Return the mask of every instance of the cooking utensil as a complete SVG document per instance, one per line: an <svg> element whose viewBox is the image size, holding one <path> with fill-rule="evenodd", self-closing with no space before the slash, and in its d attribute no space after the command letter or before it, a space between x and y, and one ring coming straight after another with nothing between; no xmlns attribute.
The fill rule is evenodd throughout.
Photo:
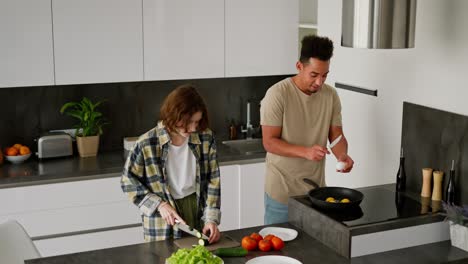
<svg viewBox="0 0 468 264"><path fill-rule="evenodd" d="M338 142L342 139L342 135L340 135L331 143L330 143L329 147L330 149L334 147L337 143L340 143Z"/></svg>
<svg viewBox="0 0 468 264"><path fill-rule="evenodd" d="M207 236L201 232L187 225L182 223L177 220L176 221L176 226L181 230L189 234L198 238L202 238L202 239L207 240L209 239L208 236ZM200 236L201 234L201 237Z"/></svg>
<svg viewBox="0 0 468 264"><path fill-rule="evenodd" d="M364 196L361 192L353 189L342 187L319 187L319 185L312 180L305 178L302 180L306 183L315 187L315 189L309 190L308 195L310 200L313 205L321 209L341 210L352 209L358 207L362 200ZM337 200L342 200L340 199L346 198L350 200L350 203L334 202L326 202L327 197L332 197Z"/></svg>

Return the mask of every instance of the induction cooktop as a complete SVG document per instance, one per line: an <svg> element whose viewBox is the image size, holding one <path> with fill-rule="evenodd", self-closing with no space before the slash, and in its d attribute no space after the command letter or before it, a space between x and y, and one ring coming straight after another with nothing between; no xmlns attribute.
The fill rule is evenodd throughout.
<svg viewBox="0 0 468 264"><path fill-rule="evenodd" d="M423 208L420 202L403 195L383 188L376 187L374 188L359 189L364 194L364 198L359 206L350 210L342 211L323 210L313 207L307 196L302 197L300 198L301 202L317 210L331 218L349 227L354 227L363 225L383 222L405 218L415 217L430 213L432 211L429 205Z"/></svg>

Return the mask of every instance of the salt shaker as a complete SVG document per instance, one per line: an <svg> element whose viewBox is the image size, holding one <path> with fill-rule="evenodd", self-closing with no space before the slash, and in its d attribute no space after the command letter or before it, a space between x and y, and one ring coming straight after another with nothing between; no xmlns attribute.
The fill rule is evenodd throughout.
<svg viewBox="0 0 468 264"><path fill-rule="evenodd" d="M431 197L431 184L433 168L424 168L422 169L423 181L421 195L423 197Z"/></svg>
<svg viewBox="0 0 468 264"><path fill-rule="evenodd" d="M432 195L432 200L437 201L441 201L442 199L442 184L444 171L434 171L433 174L433 181L434 183Z"/></svg>

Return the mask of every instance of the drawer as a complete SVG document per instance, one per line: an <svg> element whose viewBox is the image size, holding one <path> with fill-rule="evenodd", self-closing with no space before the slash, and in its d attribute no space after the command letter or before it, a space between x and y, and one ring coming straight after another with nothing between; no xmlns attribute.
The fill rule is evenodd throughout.
<svg viewBox="0 0 468 264"><path fill-rule="evenodd" d="M7 215L16 214L24 212L30 212L71 207L75 207L100 203L123 201L130 202L121 189L120 184L120 177L114 177L110 178L51 184L23 187L0 189L0 201L3 201L0 205L0 216Z"/></svg>
<svg viewBox="0 0 468 264"><path fill-rule="evenodd" d="M21 223L32 238L36 237L96 229L141 223L141 218L139 209L128 200L123 202L104 203L90 206L76 206L74 207L31 212L14 214L0 216L0 223L9 219L14 219Z"/></svg>
<svg viewBox="0 0 468 264"><path fill-rule="evenodd" d="M34 243L38 249L42 257L47 257L51 256L75 253L79 252L95 250L116 247L142 243L144 242L143 233L143 227L131 227L133 228L120 229L108 231L84 234L71 236L48 239L34 241Z"/></svg>

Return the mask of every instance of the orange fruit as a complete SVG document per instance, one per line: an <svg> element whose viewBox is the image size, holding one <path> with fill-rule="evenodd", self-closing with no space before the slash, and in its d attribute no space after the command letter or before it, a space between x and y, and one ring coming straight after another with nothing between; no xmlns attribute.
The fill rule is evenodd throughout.
<svg viewBox="0 0 468 264"><path fill-rule="evenodd" d="M257 241L254 239L248 236L244 236L241 242L241 246L245 249L249 251L255 250L257 247Z"/></svg>
<svg viewBox="0 0 468 264"><path fill-rule="evenodd" d="M272 245L275 250L281 250L284 246L285 245L283 240L281 238L277 237L273 237L271 240Z"/></svg>
<svg viewBox="0 0 468 264"><path fill-rule="evenodd" d="M23 145L16 143L18 144L15 144L11 147L17 149L19 151L22 146Z"/></svg>
<svg viewBox="0 0 468 264"><path fill-rule="evenodd" d="M19 150L19 154L22 155L26 155L30 153L30 149L26 146L21 146Z"/></svg>
<svg viewBox="0 0 468 264"><path fill-rule="evenodd" d="M14 156L18 155L18 150L16 148L12 147L11 147L7 149L6 154L6 155L10 156Z"/></svg>
<svg viewBox="0 0 468 264"><path fill-rule="evenodd" d="M267 252L271 250L273 246L271 241L269 240L260 240L258 244L258 248L262 251Z"/></svg>

